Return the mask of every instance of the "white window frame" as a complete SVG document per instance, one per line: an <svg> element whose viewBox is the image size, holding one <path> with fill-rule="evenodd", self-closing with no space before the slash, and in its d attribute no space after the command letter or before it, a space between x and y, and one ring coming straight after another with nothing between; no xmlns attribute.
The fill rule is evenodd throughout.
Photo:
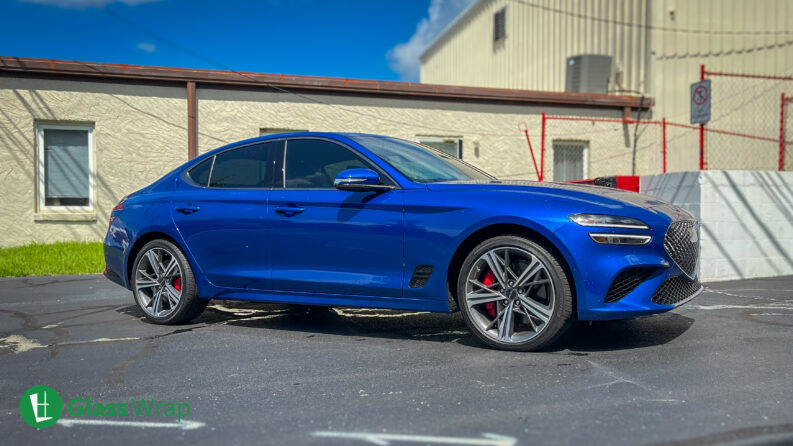
<svg viewBox="0 0 793 446"><path fill-rule="evenodd" d="M94 211L94 188L95 168L94 159L93 126L84 124L54 124L38 123L36 127L37 154L38 212L90 212ZM45 194L46 193L44 145L44 130L64 130L87 131L88 143L89 181L88 206L47 206Z"/></svg>
<svg viewBox="0 0 793 446"><path fill-rule="evenodd" d="M589 179L589 153L591 142L588 140L555 139L551 143L552 150L555 144L583 145L584 147L582 151L582 162L583 166L582 171L582 179ZM553 155L550 162L553 163ZM555 177L553 181L556 181Z"/></svg>
<svg viewBox="0 0 793 446"><path fill-rule="evenodd" d="M416 142L420 144L429 143L442 143L452 141L456 141L457 145L457 158L462 160L463 158L462 148L463 138L456 136L450 136L446 137L442 136L416 136Z"/></svg>

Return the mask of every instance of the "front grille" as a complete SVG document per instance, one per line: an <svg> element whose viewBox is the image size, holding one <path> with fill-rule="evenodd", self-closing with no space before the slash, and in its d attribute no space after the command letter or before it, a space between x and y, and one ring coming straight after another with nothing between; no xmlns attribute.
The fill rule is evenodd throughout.
<svg viewBox="0 0 793 446"><path fill-rule="evenodd" d="M674 221L669 227L664 239L664 248L675 263L686 275L693 278L697 264L699 253L699 225L697 221L693 220Z"/></svg>
<svg viewBox="0 0 793 446"><path fill-rule="evenodd" d="M623 298L629 294L650 276L654 273L654 268L631 268L623 271L617 276L611 285L606 295L605 300L606 303L610 303L615 302Z"/></svg>
<svg viewBox="0 0 793 446"><path fill-rule="evenodd" d="M680 275L666 280L661 284L652 297L652 302L661 305L675 305L689 298L699 291L703 287L697 279L690 279L684 276Z"/></svg>

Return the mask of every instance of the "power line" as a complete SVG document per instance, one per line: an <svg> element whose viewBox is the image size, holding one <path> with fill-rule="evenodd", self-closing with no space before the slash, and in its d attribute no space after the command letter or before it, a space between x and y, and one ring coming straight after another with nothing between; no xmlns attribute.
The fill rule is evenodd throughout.
<svg viewBox="0 0 793 446"><path fill-rule="evenodd" d="M293 91L251 77L241 72L234 70L227 65L214 59L207 57L157 33L105 7L99 7L100 11L125 24L190 56L216 67L232 73L251 81L273 89L279 92L296 96L307 101L323 105L346 112L395 124L457 134L470 133L471 129L465 130L453 129L431 126L419 123L411 123L372 114L326 102L318 98ZM517 132L508 134L473 132L477 135L509 137L521 137Z"/></svg>
<svg viewBox="0 0 793 446"><path fill-rule="evenodd" d="M709 35L755 35L759 36L766 35L793 35L793 30L710 30L686 28L677 28L636 23L627 21L592 16L549 6L542 5L525 0L509 0L513 2L544 11L569 16L575 18L614 25L657 31Z"/></svg>

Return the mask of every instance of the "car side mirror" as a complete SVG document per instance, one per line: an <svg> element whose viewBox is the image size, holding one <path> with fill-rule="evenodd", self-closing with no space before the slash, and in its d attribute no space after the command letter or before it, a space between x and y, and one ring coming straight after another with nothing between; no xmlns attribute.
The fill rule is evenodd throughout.
<svg viewBox="0 0 793 446"><path fill-rule="evenodd" d="M382 184L379 176L374 170L363 168L346 169L335 176L334 185L336 189L348 191L381 191L395 189L391 186Z"/></svg>

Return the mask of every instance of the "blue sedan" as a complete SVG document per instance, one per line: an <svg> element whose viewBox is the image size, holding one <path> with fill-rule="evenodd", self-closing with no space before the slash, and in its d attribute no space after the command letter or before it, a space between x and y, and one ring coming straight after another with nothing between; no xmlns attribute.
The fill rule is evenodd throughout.
<svg viewBox="0 0 793 446"><path fill-rule="evenodd" d="M699 224L689 213L673 205L641 194L591 186L500 180L458 159L406 140L374 135L305 132L260 137L222 147L184 164L147 187L122 199L112 212L104 247L107 277L130 290L147 319L160 324L181 324L200 315L210 299L235 299L313 305L378 308L440 312L461 311L470 329L483 342L499 349L529 351L549 346L576 320L622 319L667 311L693 298L703 289L696 277L699 249Z"/></svg>

